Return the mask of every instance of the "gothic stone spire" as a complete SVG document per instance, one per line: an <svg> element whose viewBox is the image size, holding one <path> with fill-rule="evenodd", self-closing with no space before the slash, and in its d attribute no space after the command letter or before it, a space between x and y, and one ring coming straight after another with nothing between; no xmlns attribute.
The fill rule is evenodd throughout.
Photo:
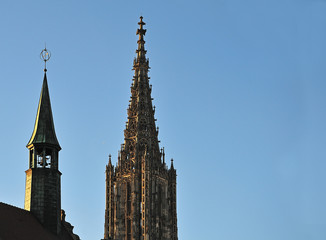
<svg viewBox="0 0 326 240"><path fill-rule="evenodd" d="M147 31L143 28L145 24L140 16L139 29L136 31L139 36L137 49L133 67L134 73L133 82L131 86L131 98L127 113L128 113L128 119L124 133L125 140L121 147L118 158L118 165L114 168L110 160L106 168L106 199L105 222L104 239L117 240L121 239L130 240L177 240L176 184L176 171L167 167L164 159L165 155L164 150L159 151L158 128L156 128L154 115L155 111L152 104L151 91L148 74L149 66L149 62L146 58L146 54L144 36Z"/></svg>
<svg viewBox="0 0 326 240"><path fill-rule="evenodd" d="M134 61L134 67L133 65L134 75L133 82L131 86L131 98L128 110L128 121L124 132L125 142L121 150L121 167L125 170L136 168L140 169L140 161L136 161L143 156L145 148L151 156L159 156L158 131L156 128L151 93L151 87L149 84L148 69L149 71L149 61L146 57L145 43L144 38L146 31L143 27L145 24L142 17L140 17L139 28L136 34L139 35L138 45L138 49L136 50L137 56ZM161 159L153 158L153 163L157 168Z"/></svg>

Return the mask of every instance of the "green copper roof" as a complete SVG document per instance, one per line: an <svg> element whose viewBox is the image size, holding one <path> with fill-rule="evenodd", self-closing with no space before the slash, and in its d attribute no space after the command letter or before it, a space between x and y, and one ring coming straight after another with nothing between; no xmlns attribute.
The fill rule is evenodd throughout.
<svg viewBox="0 0 326 240"><path fill-rule="evenodd" d="M46 73L45 73L39 102L36 119L34 128L32 136L27 145L27 148L33 144L49 144L53 145L58 148L61 149L61 148L57 139L54 126L52 113L49 93Z"/></svg>

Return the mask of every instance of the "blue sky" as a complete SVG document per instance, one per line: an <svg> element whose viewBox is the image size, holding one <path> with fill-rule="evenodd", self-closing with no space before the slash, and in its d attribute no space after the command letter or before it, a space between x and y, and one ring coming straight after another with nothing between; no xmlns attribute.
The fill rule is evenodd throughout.
<svg viewBox="0 0 326 240"><path fill-rule="evenodd" d="M103 238L105 190L105 166L111 153L115 163L123 136L132 76L132 63L137 45L136 29L139 16L143 15L148 30L145 38L151 69L150 74L160 140L166 151L167 158L173 158L178 175L178 223L180 240L210 239L231 240L326 240L326 160L326 139L326 0L279 0L151 1L115 1L111 0L83 1L29 1L1 0L0 5L0 81L1 147L0 201L23 208L25 180L25 171L28 166L28 152L25 146L32 133L43 77L43 64L38 56L46 43L53 56L48 64L48 81L57 136L62 148L59 167L62 173L62 208L66 210L67 218L75 227L75 231L84 240Z"/></svg>

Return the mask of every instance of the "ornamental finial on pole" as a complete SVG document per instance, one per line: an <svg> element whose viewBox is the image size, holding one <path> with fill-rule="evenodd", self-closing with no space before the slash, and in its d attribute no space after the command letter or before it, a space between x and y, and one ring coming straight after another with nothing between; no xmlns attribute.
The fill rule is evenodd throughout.
<svg viewBox="0 0 326 240"><path fill-rule="evenodd" d="M44 72L45 72L47 71L46 66L46 62L49 61L50 57L51 59L51 53L48 49L47 51L46 45L45 48L41 51L40 56L40 57L44 62L45 63Z"/></svg>
<svg viewBox="0 0 326 240"><path fill-rule="evenodd" d="M137 33L135 34L139 35L139 39L141 40L143 39L143 35L145 35L146 31L146 29L143 29L143 26L147 24L144 22L143 23L143 18L144 17L140 16L140 22L138 22L138 24L140 27L141 28L137 29Z"/></svg>

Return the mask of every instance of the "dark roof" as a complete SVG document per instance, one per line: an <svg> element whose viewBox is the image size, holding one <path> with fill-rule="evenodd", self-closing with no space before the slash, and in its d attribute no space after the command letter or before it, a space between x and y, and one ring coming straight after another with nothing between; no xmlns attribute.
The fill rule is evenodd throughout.
<svg viewBox="0 0 326 240"><path fill-rule="evenodd" d="M61 148L57 139L54 126L51 106L49 93L46 73L45 73L40 97L34 129L31 138L28 143L27 148L33 144L48 144L52 145L56 147L60 150Z"/></svg>
<svg viewBox="0 0 326 240"><path fill-rule="evenodd" d="M0 202L0 240L73 240L73 239L66 230L65 227L62 227L63 230L61 234L57 236L53 234L44 228L38 220L28 211Z"/></svg>

